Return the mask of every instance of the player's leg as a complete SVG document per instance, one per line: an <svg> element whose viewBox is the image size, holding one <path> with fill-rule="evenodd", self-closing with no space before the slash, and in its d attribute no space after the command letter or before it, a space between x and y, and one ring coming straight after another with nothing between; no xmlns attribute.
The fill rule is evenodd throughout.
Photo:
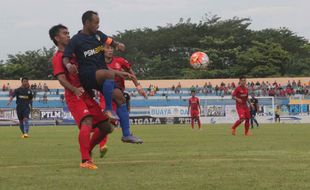
<svg viewBox="0 0 310 190"><path fill-rule="evenodd" d="M255 128L254 127L254 118L253 111L251 111L251 116L250 121L251 129Z"/></svg>
<svg viewBox="0 0 310 190"><path fill-rule="evenodd" d="M256 125L256 127L259 127L259 124L255 117L256 117L256 113L255 111L253 119Z"/></svg>
<svg viewBox="0 0 310 190"><path fill-rule="evenodd" d="M27 109L23 110L23 117L24 133L24 137L27 138L29 137L29 128L30 128L29 124L29 120L30 108L25 108Z"/></svg>
<svg viewBox="0 0 310 190"><path fill-rule="evenodd" d="M89 110L91 115L93 116L93 132L94 132L91 138L90 143L89 151L90 153L97 144L101 144L103 147L107 140L107 135L113 131L114 127L111 123L107 115L102 112L101 109L100 105L93 99L86 99L88 100L84 100L84 101L88 107Z"/></svg>
<svg viewBox="0 0 310 190"><path fill-rule="evenodd" d="M79 136L78 136L80 147L81 154L82 158L82 163L83 163L87 162L91 160L91 157L89 153L90 146L90 142L92 127L92 121L93 119L91 115L84 117L81 122L80 127Z"/></svg>
<svg viewBox="0 0 310 190"><path fill-rule="evenodd" d="M123 142L132 143L137 143L139 144L144 142L139 138L134 136L133 136L131 132L130 131L129 112L128 113L126 101L124 97L123 93L120 89L116 88L113 93L113 98L117 104L117 107L116 112L120 120L120 127L121 125L123 135L122 140Z"/></svg>
<svg viewBox="0 0 310 190"><path fill-rule="evenodd" d="M232 135L233 135L237 134L235 132L237 127L246 119L243 118L245 118L244 114L244 110L241 108L237 108L237 113L238 111L239 118L234 124L232 127Z"/></svg>
<svg viewBox="0 0 310 190"><path fill-rule="evenodd" d="M193 114L191 112L191 128L194 129L195 118Z"/></svg>
<svg viewBox="0 0 310 190"><path fill-rule="evenodd" d="M245 124L244 125L245 128L244 135L249 136L250 134L250 130L249 132L250 127L249 120L251 116L250 115L250 111L248 109L244 109Z"/></svg>
<svg viewBox="0 0 310 190"><path fill-rule="evenodd" d="M79 128L78 140L80 148L81 158L80 168L94 169L97 169L97 166L92 163L90 153L89 155L90 138L92 127L93 119L86 105L83 100L85 96L79 98L75 96L73 96L69 98L66 98L66 102L69 109L75 121Z"/></svg>
<svg viewBox="0 0 310 190"><path fill-rule="evenodd" d="M112 125L109 121L110 120L106 120L101 122L96 125L95 124L94 132L91 139L90 144L89 152L91 153L95 146L103 141L107 136L109 134L113 131L114 127Z"/></svg>
<svg viewBox="0 0 310 190"><path fill-rule="evenodd" d="M200 118L198 115L196 118L197 120L199 129L201 129L201 125Z"/></svg>
<svg viewBox="0 0 310 190"><path fill-rule="evenodd" d="M100 143L99 142L99 146L100 158L103 158L107 152L108 150L107 144L108 136L107 134L106 137L102 139Z"/></svg>
<svg viewBox="0 0 310 190"><path fill-rule="evenodd" d="M22 131L22 136L20 137L24 138L24 125L22 111L18 108L16 108L16 111L19 122L19 126L21 133Z"/></svg>
<svg viewBox="0 0 310 190"><path fill-rule="evenodd" d="M109 117L113 118L116 116L112 116L112 97L113 91L115 87L115 83L114 78L115 77L114 73L108 70L104 70L102 69L96 71L96 80L98 85L101 86L100 90L104 96L105 102L105 110L106 110Z"/></svg>

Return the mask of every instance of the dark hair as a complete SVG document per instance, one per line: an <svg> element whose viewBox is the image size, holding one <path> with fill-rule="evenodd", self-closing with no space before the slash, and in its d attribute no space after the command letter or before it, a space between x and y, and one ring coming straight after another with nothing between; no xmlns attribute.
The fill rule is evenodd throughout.
<svg viewBox="0 0 310 190"><path fill-rule="evenodd" d="M28 78L26 77L22 77L21 82L25 81L23 80L28 80Z"/></svg>
<svg viewBox="0 0 310 190"><path fill-rule="evenodd" d="M243 75L239 77L239 80L245 79L247 78Z"/></svg>
<svg viewBox="0 0 310 190"><path fill-rule="evenodd" d="M67 27L61 24L57 24L59 25L56 25L50 28L49 33L50 38L54 43L56 46L58 45L56 40L55 39L55 38L59 33L61 29L67 29Z"/></svg>
<svg viewBox="0 0 310 190"><path fill-rule="evenodd" d="M92 16L94 15L98 15L98 13L94 11L88 10L90 11L85 11L87 12L83 13L82 18L82 22L84 26L86 22L87 21L91 21L92 20Z"/></svg>
<svg viewBox="0 0 310 190"><path fill-rule="evenodd" d="M192 94L193 92L196 93L196 91L197 90L193 89L191 91Z"/></svg>

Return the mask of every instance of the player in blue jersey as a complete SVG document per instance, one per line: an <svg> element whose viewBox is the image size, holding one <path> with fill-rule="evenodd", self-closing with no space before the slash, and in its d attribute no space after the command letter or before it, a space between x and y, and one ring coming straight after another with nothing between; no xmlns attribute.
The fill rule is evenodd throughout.
<svg viewBox="0 0 310 190"><path fill-rule="evenodd" d="M29 134L29 115L31 110L33 94L30 88L29 89L30 86L27 77L26 79L25 77L21 79L22 86L16 89L15 89L7 104L9 106L15 96L16 98L16 110L19 122L20 129L22 133L22 138L27 138L29 137L28 132Z"/></svg>
<svg viewBox="0 0 310 190"><path fill-rule="evenodd" d="M104 62L104 57L103 53L104 49L104 44L108 44L113 46L121 50L125 49L124 45L114 40L98 30L99 26L99 18L97 13L93 11L86 11L82 17L83 29L73 36L69 43L66 47L64 52L63 61L66 67L70 73L78 73L82 85L86 91L90 92L94 89L98 90L103 93L107 103L107 110L106 108L107 115L113 118L112 113L112 95L115 83L114 82L115 73L116 74L122 77L133 77L129 74L124 72L117 72L108 70ZM70 63L70 59L75 55L79 64L78 70L75 65ZM120 98L122 94L113 93L116 98Z"/></svg>
<svg viewBox="0 0 310 190"><path fill-rule="evenodd" d="M80 81L83 87L87 91L91 91L95 89L101 92L104 96L106 104L106 111L109 116L113 118L110 113L112 113L112 93L114 101L120 102L124 99L122 91L116 88L114 80L116 74L117 75L123 78L136 78L131 74L126 72L109 70L105 62L104 47L106 44L124 52L125 48L124 44L117 42L100 31L98 30L99 26L99 18L98 13L91 11L86 11L82 16L83 29L73 36L64 51L63 62L70 73L78 73L79 75ZM139 140L130 133L129 128L129 115L126 104L125 102L117 107L117 114L123 124L124 130L128 132L128 141L135 143ZM78 68L69 61L74 54L79 65Z"/></svg>

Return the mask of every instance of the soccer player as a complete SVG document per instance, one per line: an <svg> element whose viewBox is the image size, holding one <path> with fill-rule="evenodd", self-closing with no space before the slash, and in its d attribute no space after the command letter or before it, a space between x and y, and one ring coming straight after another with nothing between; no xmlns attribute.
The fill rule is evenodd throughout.
<svg viewBox="0 0 310 190"><path fill-rule="evenodd" d="M101 111L99 104L95 101L90 93L84 91L81 85L77 74L70 74L64 66L62 61L63 53L65 46L69 43L70 39L69 33L67 27L61 25L57 25L52 27L49 31L50 37L58 48L58 50L53 57L52 64L53 62L53 70L54 74L57 78L60 83L65 89L65 99L68 107L73 117L79 128L79 137L78 137L80 148L81 156L81 160L80 167L90 169L97 169L97 166L92 162L91 157L91 152L95 145L97 145L107 134L112 132L113 128L108 121L108 117ZM77 64L73 57L70 61L73 64ZM91 138L90 136L94 126L94 132Z"/></svg>
<svg viewBox="0 0 310 190"><path fill-rule="evenodd" d="M129 112L129 105L130 97L128 93L126 95L125 90L125 82L124 78L117 76L115 78L116 87L114 90L114 94L117 93L121 93L123 96L119 99L113 99L116 104L116 110L117 114L120 119L120 125L122 129L123 136L121 140L124 142L129 143L143 143L143 142L140 138L133 136L131 132L130 133ZM127 60L121 57L118 57L114 56L114 50L113 46L105 45L105 49L104 53L105 57L105 62L110 70L119 71L123 71L129 73L133 76L132 81L137 89L140 95L144 96L146 99L146 94L145 92L138 81L133 70L132 71L131 65ZM101 100L103 100L102 97Z"/></svg>
<svg viewBox="0 0 310 190"><path fill-rule="evenodd" d="M191 126L193 130L194 128L195 119L197 121L199 129L201 129L201 124L199 115L201 114L200 102L198 97L196 97L196 92L193 88L193 90L191 90L191 96L192 96L189 100L188 113L190 114L191 118Z"/></svg>
<svg viewBox="0 0 310 190"><path fill-rule="evenodd" d="M254 121L257 127L259 126L259 125L256 119L255 118L257 112L259 108L258 105L258 100L259 99L255 98L254 92L251 96L250 101L250 110L251 120L250 118L251 122L251 129L255 128L254 127L253 123Z"/></svg>
<svg viewBox="0 0 310 190"><path fill-rule="evenodd" d="M239 79L239 85L234 91L232 95L232 97L235 101L236 99L236 107L239 117L239 118L232 127L232 135L236 135L236 129L244 120L245 122L244 127L245 125L245 131L244 135L247 136L249 136L250 135L249 130L249 125L250 113L249 108L247 104L248 100L248 90L246 86L246 80L245 76L241 76Z"/></svg>
<svg viewBox="0 0 310 190"><path fill-rule="evenodd" d="M106 103L106 113L112 118L116 119L118 117L112 111L112 96L113 90L115 85L114 80L115 75L118 75L122 77L133 77L129 73L121 72L109 71L105 63L104 54L104 44L108 44L120 50L124 51L125 47L122 43L117 42L100 31L98 30L99 26L99 17L97 12L91 11L86 11L82 16L83 29L73 36L69 43L65 48L63 56L63 62L66 67L70 73L76 74L78 72L81 83L84 89L88 92L90 92L94 89L98 90L104 95ZM78 70L76 66L69 61L73 56L74 54L79 65ZM122 96L121 92L117 93L114 92L115 99L121 99Z"/></svg>
<svg viewBox="0 0 310 190"><path fill-rule="evenodd" d="M277 120L280 124L280 106L276 106L275 113L275 122L277 122Z"/></svg>
<svg viewBox="0 0 310 190"><path fill-rule="evenodd" d="M29 115L31 110L32 104L33 93L29 87L30 87L29 83L28 78L24 77L21 80L21 87L15 89L13 93L10 97L9 101L6 105L10 105L14 97L16 97L16 110L19 122L19 126L22 133L22 138L28 138L29 136Z"/></svg>

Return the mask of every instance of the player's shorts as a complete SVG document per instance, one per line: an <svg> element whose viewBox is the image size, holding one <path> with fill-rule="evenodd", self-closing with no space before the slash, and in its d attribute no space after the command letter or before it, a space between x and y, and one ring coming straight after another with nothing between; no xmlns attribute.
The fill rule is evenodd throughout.
<svg viewBox="0 0 310 190"><path fill-rule="evenodd" d="M191 116L192 118L197 117L199 117L199 111L198 110L196 111L197 110L192 110L191 112Z"/></svg>
<svg viewBox="0 0 310 190"><path fill-rule="evenodd" d="M66 96L66 101L68 108L70 111L76 123L79 127L80 128L81 127L81 123L84 118L90 115L93 119L93 126L96 127L96 125L102 122L107 120L108 118L101 110L101 109L98 103L91 97L87 95L82 95L82 96L78 98L77 96L73 95L69 96Z"/></svg>
<svg viewBox="0 0 310 190"><path fill-rule="evenodd" d="M250 111L251 117L255 117L257 113L256 110L252 110Z"/></svg>
<svg viewBox="0 0 310 190"><path fill-rule="evenodd" d="M250 112L249 108L245 107L240 107L238 108L237 106L237 112L239 116L240 119L250 119L251 115L250 117Z"/></svg>
<svg viewBox="0 0 310 190"><path fill-rule="evenodd" d="M88 69L87 69L79 71L79 76L80 82L85 90L88 92L90 92L94 89L95 89L101 92L102 86L97 84L96 75L97 68L90 68Z"/></svg>
<svg viewBox="0 0 310 190"><path fill-rule="evenodd" d="M16 109L18 120L23 120L24 118L28 118L29 120L30 108L31 107L17 107Z"/></svg>

